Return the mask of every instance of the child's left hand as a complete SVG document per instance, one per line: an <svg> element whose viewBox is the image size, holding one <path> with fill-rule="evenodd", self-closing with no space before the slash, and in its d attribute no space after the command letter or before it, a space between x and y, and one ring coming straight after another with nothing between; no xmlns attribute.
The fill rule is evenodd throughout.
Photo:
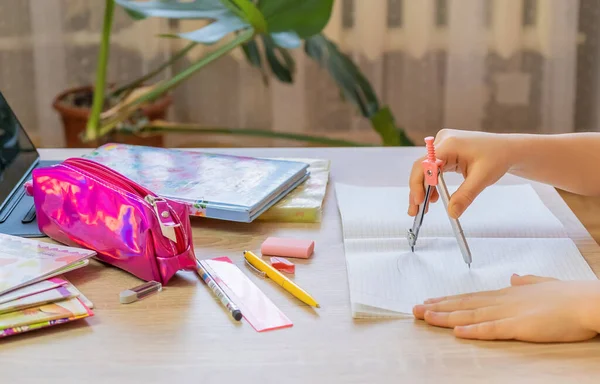
<svg viewBox="0 0 600 384"><path fill-rule="evenodd" d="M459 295L427 300L424 304L415 306L413 312L416 318L424 320L429 324L442 327L453 328L455 336L462 338L488 340L510 339L534 342L569 342L586 340L595 337L600 329L600 281L560 281L555 279L532 276L524 276L512 275L511 286L500 290Z"/></svg>

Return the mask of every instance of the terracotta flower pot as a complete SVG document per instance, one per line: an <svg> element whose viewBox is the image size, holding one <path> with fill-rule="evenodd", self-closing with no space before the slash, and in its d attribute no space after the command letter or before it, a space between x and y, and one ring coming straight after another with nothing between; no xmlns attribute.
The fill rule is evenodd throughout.
<svg viewBox="0 0 600 384"><path fill-rule="evenodd" d="M64 134L67 147L74 148L81 147L94 148L106 143L110 142L161 147L163 146L163 136L160 134L156 134L146 137L112 132L108 135L100 139L93 142L83 143L80 137L85 130L91 111L89 107L76 106L72 103L65 101L66 97L71 97L77 93L89 92L90 98L92 97L93 86L82 86L68 89L56 96L52 105L55 110L59 112L63 123ZM166 120L167 111L172 101L171 96L167 95L162 97L152 104L142 108L143 113L151 120L159 119Z"/></svg>

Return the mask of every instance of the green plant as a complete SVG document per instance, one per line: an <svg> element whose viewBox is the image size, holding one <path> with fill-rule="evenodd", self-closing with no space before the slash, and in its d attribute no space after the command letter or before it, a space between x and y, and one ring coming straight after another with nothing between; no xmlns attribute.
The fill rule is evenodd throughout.
<svg viewBox="0 0 600 384"><path fill-rule="evenodd" d="M191 124L152 122L145 120L139 111L140 106L154 101L180 84L201 69L237 48L242 48L248 61L263 73L263 78L267 81L265 60L277 80L285 82L293 82L295 63L289 50L304 47L305 53L328 71L338 86L344 99L354 104L381 137L383 145L413 145L402 130L396 127L389 107L381 107L369 83L355 64L321 33L330 18L334 0L159 0L140 2L132 0L106 0L105 14L91 114L86 129L84 141L95 140L114 130L127 131L141 134L159 131L207 133L227 133L286 138L337 146L361 144L343 140L334 140L316 136L280 133L268 130L234 130L226 128L208 128ZM110 91L106 91L106 69L109 53L110 35L115 3L121 6L137 21L150 17L176 19L206 19L212 22L197 30L163 37L188 39L190 43L153 71L125 85ZM214 44L231 36L229 40L172 77L143 88L139 86L182 58L198 44ZM103 111L106 105L110 106L109 111Z"/></svg>

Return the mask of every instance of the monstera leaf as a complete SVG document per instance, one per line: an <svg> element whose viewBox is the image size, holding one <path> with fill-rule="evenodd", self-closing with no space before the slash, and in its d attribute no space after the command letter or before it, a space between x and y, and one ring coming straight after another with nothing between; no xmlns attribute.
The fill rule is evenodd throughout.
<svg viewBox="0 0 600 384"><path fill-rule="evenodd" d="M331 14L333 4L333 0L260 0L257 4L249 0L159 0L140 2L133 0L114 0L122 7L135 19L142 19L148 17L158 17L170 19L206 19L211 21L208 25L198 30L170 35L172 37L178 37L205 44L212 44L219 41L230 33L251 29L257 34L268 34L275 44L284 48L296 48L300 46L302 39L319 33L327 23Z"/></svg>

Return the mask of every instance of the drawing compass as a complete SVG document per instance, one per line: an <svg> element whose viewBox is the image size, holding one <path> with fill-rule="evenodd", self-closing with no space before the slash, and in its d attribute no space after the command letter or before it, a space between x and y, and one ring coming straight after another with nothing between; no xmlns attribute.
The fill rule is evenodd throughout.
<svg viewBox="0 0 600 384"><path fill-rule="evenodd" d="M447 213L450 199L450 195L443 176L442 167L443 163L442 160L436 158L433 137L427 137L425 140L427 152L427 157L422 163L424 175L425 194L425 198L422 204L420 205L412 227L408 232L407 238L412 252L414 252L415 247L419 233L431 195L433 188L437 188ZM468 245L459 221L453 218L448 215L450 222L464 260L470 268L472 260L471 252Z"/></svg>

